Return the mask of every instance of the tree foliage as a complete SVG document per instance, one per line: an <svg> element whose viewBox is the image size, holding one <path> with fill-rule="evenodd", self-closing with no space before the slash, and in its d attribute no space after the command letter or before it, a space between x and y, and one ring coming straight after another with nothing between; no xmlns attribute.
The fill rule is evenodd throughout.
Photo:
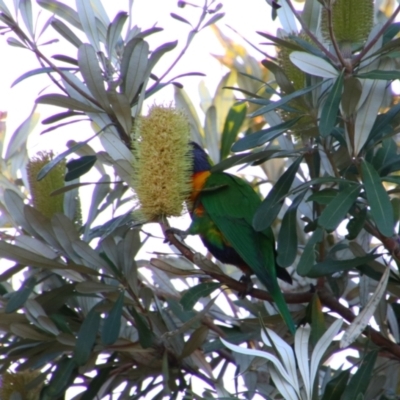
<svg viewBox="0 0 400 400"><path fill-rule="evenodd" d="M400 8L364 0L306 0L298 12L290 0L268 1L273 18L278 18L282 26L277 35L259 31L260 37L277 47L276 58L261 47L258 61L214 25L223 16L221 4L208 0L198 7L198 21L188 21L184 9L193 5L182 1L171 17L188 27L187 42L161 77L154 74L154 68L164 55L175 50L177 41L151 49L147 39L161 28L139 29L124 10L110 20L99 0L77 0L74 8L57 1L37 0L47 19L40 31L34 20L31 1L14 2L13 12L0 0L0 27L9 44L35 53L39 66L15 80L14 85L37 74L46 74L52 84L36 102L59 107L59 111L42 122L50 131L89 118L94 132L89 139L71 143L62 155L44 155L48 161L29 183L25 169L28 162L27 139L38 119L35 109L13 134L1 161L0 194L1 216L0 257L9 264L0 277L0 372L3 376L23 385L16 393L33 387L41 400L64 398L65 391L76 384L86 389L74 398L86 400L116 395L119 399L160 398L253 398L256 394L266 399L393 399L398 393L400 349L399 316L400 283L399 208L398 192L400 160L397 148L400 106L391 84L399 78L399 23L394 22ZM193 139L207 149L216 171L240 166L239 173L251 180L264 199L254 216L253 227L259 231L272 226L277 238L277 261L293 275L294 285L281 286L298 327L293 337L277 313L270 296L257 281L245 299L236 295L247 290L236 269L202 256L174 235L165 219L158 221L165 238L151 238L137 217L133 181L132 131L144 101L172 83L175 87L175 103L187 115ZM204 122L179 81L198 73L169 77L198 32L211 26L227 53L216 58L230 70L223 76L213 97L201 86ZM30 199L33 185L51 180L51 171L65 164L64 184L43 200L52 202L53 196L63 196L62 210L49 214ZM46 53L54 41L39 45L42 34L53 29L58 40L68 41L76 50L76 56ZM86 217L82 217L79 188L88 184L84 174L95 168L102 176L94 186ZM345 348L356 350L359 356L346 359L352 367L332 369L327 361ZM138 257L142 245L153 240L154 255L149 261ZM157 241L168 240L178 252L157 254ZM236 366L235 385L227 385L227 367ZM4 147L5 115L0 114L0 151ZM97 151L90 142L98 136L102 149ZM14 276L23 277L20 288L12 284Z"/></svg>

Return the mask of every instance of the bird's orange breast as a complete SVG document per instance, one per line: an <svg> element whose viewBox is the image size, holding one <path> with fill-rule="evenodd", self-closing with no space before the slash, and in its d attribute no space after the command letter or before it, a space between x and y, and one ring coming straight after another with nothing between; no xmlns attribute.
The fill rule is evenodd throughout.
<svg viewBox="0 0 400 400"><path fill-rule="evenodd" d="M195 204L196 201L198 196L203 188L207 180L210 175L210 171L202 171L200 172L194 173L192 177L192 192L190 198L191 204Z"/></svg>

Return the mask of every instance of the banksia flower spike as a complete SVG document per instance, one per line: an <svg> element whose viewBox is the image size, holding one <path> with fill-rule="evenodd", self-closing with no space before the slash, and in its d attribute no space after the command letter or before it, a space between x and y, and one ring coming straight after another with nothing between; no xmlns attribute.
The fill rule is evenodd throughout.
<svg viewBox="0 0 400 400"><path fill-rule="evenodd" d="M0 399L7 400L13 398L13 393L16 398L20 398L26 400L39 400L40 394L43 384L28 389L27 386L30 382L39 376L40 371L24 371L15 373L11 372L6 372L1 376L0 391Z"/></svg>
<svg viewBox="0 0 400 400"><path fill-rule="evenodd" d="M155 221L163 217L181 215L184 203L187 198L191 188L190 180L192 165L189 146L190 134L189 124L183 113L173 107L161 106L153 106L150 110L148 116L138 118L135 128L133 146L135 176L133 178L133 185L139 201L142 217L147 221Z"/></svg>
<svg viewBox="0 0 400 400"><path fill-rule="evenodd" d="M53 156L52 152L40 152L27 163L27 172L30 190L33 206L44 215L51 218L56 212L63 213L63 209L64 195L51 196L52 192L64 186L65 162L61 162L56 165L42 180L38 181L37 176L39 172L46 164L52 160Z"/></svg>
<svg viewBox="0 0 400 400"><path fill-rule="evenodd" d="M364 42L367 38L373 24L374 7L373 0L329 0L328 8L330 7L332 15L332 23L333 33L338 43L342 45L348 43L355 44ZM321 27L322 33L326 40L330 40L328 13L327 8L322 8L321 23Z"/></svg>

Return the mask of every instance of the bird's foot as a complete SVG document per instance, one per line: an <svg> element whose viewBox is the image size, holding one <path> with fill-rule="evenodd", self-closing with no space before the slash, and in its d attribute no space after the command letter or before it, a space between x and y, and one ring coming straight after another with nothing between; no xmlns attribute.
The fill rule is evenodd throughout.
<svg viewBox="0 0 400 400"><path fill-rule="evenodd" d="M171 228L166 229L165 232L166 234L171 233L179 237L181 241L185 241L184 240L188 235L187 231L179 230L180 229L169 227ZM164 242L168 242L168 238L167 240L166 238Z"/></svg>
<svg viewBox="0 0 400 400"><path fill-rule="evenodd" d="M238 292L238 294L239 298L243 298L247 296L251 291L253 288L253 283L250 276L248 275L242 275L241 279L240 277L240 282L246 284L246 289L242 291Z"/></svg>

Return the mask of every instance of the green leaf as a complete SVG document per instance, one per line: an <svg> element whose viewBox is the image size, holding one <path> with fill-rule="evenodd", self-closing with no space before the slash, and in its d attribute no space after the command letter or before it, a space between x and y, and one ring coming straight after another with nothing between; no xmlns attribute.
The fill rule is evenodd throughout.
<svg viewBox="0 0 400 400"><path fill-rule="evenodd" d="M347 214L349 210L355 202L357 198L360 191L361 187L357 185L358 186L350 186L340 192L326 207L323 211L318 219L318 224L323 227L328 231L332 231L336 229L339 224L343 221Z"/></svg>
<svg viewBox="0 0 400 400"><path fill-rule="evenodd" d="M83 103L71 97L59 94L49 94L43 95L38 97L35 101L40 104L46 104L60 107L65 108L72 110L77 110L87 112L98 113L102 111L101 109L96 107L95 104L91 105Z"/></svg>
<svg viewBox="0 0 400 400"><path fill-rule="evenodd" d="M131 104L138 92L140 87L144 83L148 62L149 47L148 43L141 39L134 38L128 42L125 48L121 63L121 76L123 83L124 92Z"/></svg>
<svg viewBox="0 0 400 400"><path fill-rule="evenodd" d="M366 79L387 80L393 80L400 79L400 72L396 70L373 70L368 72L355 75L356 77Z"/></svg>
<svg viewBox="0 0 400 400"><path fill-rule="evenodd" d="M226 118L221 138L220 160L224 160L229 154L231 150L232 144L234 143L242 125L246 117L247 107L245 103L235 103L230 109Z"/></svg>
<svg viewBox="0 0 400 400"><path fill-rule="evenodd" d="M302 157L298 157L283 174L278 180L257 210L253 218L253 226L255 230L260 231L268 228L276 218L282 206L286 196L292 185L302 159Z"/></svg>
<svg viewBox="0 0 400 400"><path fill-rule="evenodd" d="M324 315L322 311L322 305L320 300L317 294L314 294L313 299L311 303L311 329L310 342L314 348L316 344L326 331L326 328L324 320Z"/></svg>
<svg viewBox="0 0 400 400"><path fill-rule="evenodd" d="M89 312L84 320L81 325L78 333L75 347L74 352L73 360L80 366L84 365L88 360L92 354L92 348L96 340L100 324L101 317L99 312L93 307Z"/></svg>
<svg viewBox="0 0 400 400"><path fill-rule="evenodd" d="M79 38L65 23L60 20L54 18L51 23L51 25L60 35L78 49L82 44L82 42Z"/></svg>
<svg viewBox="0 0 400 400"><path fill-rule="evenodd" d="M124 26L128 18L128 13L120 10L114 19L108 27L107 32L107 51L111 59L115 51L115 48L118 42L121 38L121 33Z"/></svg>
<svg viewBox="0 0 400 400"><path fill-rule="evenodd" d="M209 296L213 292L217 289L220 288L221 284L216 282L204 282L192 287L187 291L185 293L181 298L180 302L183 307L184 311L188 311L192 310L194 306L200 298Z"/></svg>
<svg viewBox="0 0 400 400"><path fill-rule="evenodd" d="M327 189L323 189L319 191L314 193L308 197L306 201L309 202L311 201L320 204L326 205L330 203L337 195L339 190L328 188Z"/></svg>
<svg viewBox="0 0 400 400"><path fill-rule="evenodd" d="M21 14L23 20L28 30L31 37L33 37L34 33L33 21L32 14L32 7L31 0L20 0L19 3L19 10Z"/></svg>
<svg viewBox="0 0 400 400"><path fill-rule="evenodd" d="M321 400L339 400L347 386L347 384L350 374L350 369L348 369L339 373L337 376L329 381L326 386L325 391Z"/></svg>
<svg viewBox="0 0 400 400"><path fill-rule="evenodd" d="M145 349L151 347L153 343L153 333L149 328L147 323L143 316L138 313L134 307L133 306L130 310L134 318L136 323L136 327L138 331L140 345Z"/></svg>
<svg viewBox="0 0 400 400"><path fill-rule="evenodd" d="M289 102L294 99L310 92L315 89L321 85L323 81L322 81L316 84L315 84L315 85L298 90L290 94L283 97L279 100L275 102L270 102L272 103L267 105L263 107L262 107L255 112L249 115L250 117L254 117L265 114L269 112L278 108L280 108Z"/></svg>
<svg viewBox="0 0 400 400"><path fill-rule="evenodd" d="M130 135L132 128L132 122L131 109L129 101L127 97L124 93L119 93L113 90L108 92L107 95L110 105L111 103L112 110L121 126L128 136Z"/></svg>
<svg viewBox="0 0 400 400"><path fill-rule="evenodd" d="M104 85L104 80L102 71L99 65L97 55L94 49L91 45L85 43L80 46L78 50L78 62L83 79L94 98L102 107L106 112L110 112L111 109L107 95Z"/></svg>
<svg viewBox="0 0 400 400"><path fill-rule="evenodd" d="M78 159L71 160L66 164L68 171L65 176L65 181L70 181L78 178L88 172L94 165L97 160L96 155L86 155L88 156L83 156Z"/></svg>
<svg viewBox="0 0 400 400"><path fill-rule="evenodd" d="M83 29L78 14L75 10L68 6L62 3L55 0L37 0L37 3L42 7L55 14L75 27L81 30Z"/></svg>
<svg viewBox="0 0 400 400"><path fill-rule="evenodd" d="M348 234L346 235L346 239L350 240L354 240L358 235L361 231L364 226L367 216L367 208L363 208L352 218L349 221L346 227L347 231L348 229Z"/></svg>
<svg viewBox="0 0 400 400"><path fill-rule="evenodd" d="M26 73L25 73L15 80L11 85L11 87L15 86L16 85L29 77L44 73L48 73L55 72L53 68L49 67L45 67L43 68L39 68L31 70ZM68 68L64 67L62 68L58 68L62 71L66 71L77 70L74 68Z"/></svg>
<svg viewBox="0 0 400 400"><path fill-rule="evenodd" d="M364 160L362 160L361 167L362 177L366 194L370 207L372 216L378 229L384 236L391 237L393 234L394 222L394 218L392 206L390 202L390 199L384 187L378 174L371 164Z"/></svg>
<svg viewBox="0 0 400 400"><path fill-rule="evenodd" d="M301 203L306 192L304 191L295 198L283 217L280 230L278 236L277 257L277 261L278 265L285 268L291 265L294 261L297 255L298 238L297 237L297 211L298 207Z"/></svg>
<svg viewBox="0 0 400 400"><path fill-rule="evenodd" d="M101 338L103 343L107 345L111 345L118 339L120 331L121 325L121 319L125 295L124 292L121 292L113 307L107 317L105 318L101 334Z"/></svg>
<svg viewBox="0 0 400 400"><path fill-rule="evenodd" d="M360 80L354 77L344 79L344 86L341 103L344 115L349 116L353 114L356 110L362 91L362 86Z"/></svg>
<svg viewBox="0 0 400 400"><path fill-rule="evenodd" d="M72 375L74 370L77 366L76 361L72 358L63 357L58 363L55 371L52 375L50 382L48 386L44 388L43 393L41 393L41 400L51 400L59 397L60 394L66 389L73 379Z"/></svg>
<svg viewBox="0 0 400 400"><path fill-rule="evenodd" d="M308 275L310 271L313 267L315 262L315 245L320 242L323 238L323 231L321 228L317 228L309 239L304 249L297 266L297 272L300 276L304 276Z"/></svg>
<svg viewBox="0 0 400 400"><path fill-rule="evenodd" d="M336 123L339 107L341 100L343 88L344 76L343 70L339 76L338 76L329 93L322 109L319 125L319 130L320 134L324 137L328 136L332 131Z"/></svg>
<svg viewBox="0 0 400 400"><path fill-rule="evenodd" d="M104 384L108 378L113 368L112 366L107 366L105 367L99 366L96 371L97 373L88 386L86 390L82 393L82 397L80 397L80 400L97 400L98 398L99 392L101 388Z"/></svg>
<svg viewBox="0 0 400 400"><path fill-rule="evenodd" d="M377 258L379 255L370 254L362 257L357 257L352 259L342 260L337 260L329 259L325 261L317 263L308 271L307 276L313 278L334 274L334 273L344 271L350 270L363 265Z"/></svg>
<svg viewBox="0 0 400 400"><path fill-rule="evenodd" d="M290 120L276 125L269 128L258 131L247 135L240 139L233 145L231 150L234 152L239 152L247 150L261 145L276 138L285 132L297 123L302 117L297 117Z"/></svg>
<svg viewBox="0 0 400 400"><path fill-rule="evenodd" d="M362 362L357 371L352 377L348 385L341 398L341 400L351 400L356 399L359 394L365 394L365 393L372 378L373 368L377 358L378 350L369 352L363 359Z"/></svg>
<svg viewBox="0 0 400 400"><path fill-rule="evenodd" d="M23 284L19 290L11 294L7 302L5 309L5 313L11 313L16 311L22 307L25 303L28 298L33 291L37 283L36 277L29 277Z"/></svg>
<svg viewBox="0 0 400 400"><path fill-rule="evenodd" d="M305 52L299 51L295 51L290 54L290 61L299 68L299 69L308 74L313 75L324 78L336 78L339 74L338 70L327 61L321 58L311 54Z"/></svg>
<svg viewBox="0 0 400 400"><path fill-rule="evenodd" d="M86 0L76 0L76 4L78 15L84 31L91 45L95 48L96 52L101 52L99 38L96 23L96 19L92 5L90 1Z"/></svg>
<svg viewBox="0 0 400 400"><path fill-rule="evenodd" d="M188 340L186 341L181 354L180 356L182 359L189 356L197 349L201 347L204 342L207 338L209 329L204 325L200 325L197 329L193 331Z"/></svg>

